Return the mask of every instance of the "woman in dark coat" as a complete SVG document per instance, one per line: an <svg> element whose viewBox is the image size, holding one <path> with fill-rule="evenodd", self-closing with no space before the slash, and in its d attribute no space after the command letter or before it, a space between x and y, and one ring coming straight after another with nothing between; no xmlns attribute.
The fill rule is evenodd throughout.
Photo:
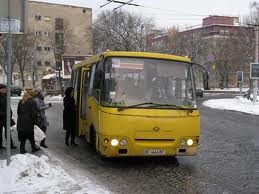
<svg viewBox="0 0 259 194"><path fill-rule="evenodd" d="M34 132L34 126L37 122L37 115L38 117L37 109L37 105L30 94L27 92L20 101L18 105L17 113L18 117L17 122L18 138L20 142L20 153L22 154L26 153L25 146L27 138L30 141L32 152L36 152L40 149L35 147Z"/></svg>
<svg viewBox="0 0 259 194"><path fill-rule="evenodd" d="M74 140L75 140L76 124L76 110L75 101L73 95L73 91L75 90L71 87L68 87L65 92L65 96L63 100L64 105L63 118L63 129L66 130L66 135L65 142L68 147L69 145L69 137L70 139L70 144L73 145L77 145Z"/></svg>

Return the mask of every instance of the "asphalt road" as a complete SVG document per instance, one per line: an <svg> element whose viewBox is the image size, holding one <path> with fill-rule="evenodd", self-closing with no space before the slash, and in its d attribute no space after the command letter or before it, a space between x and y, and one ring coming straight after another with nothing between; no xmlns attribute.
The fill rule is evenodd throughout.
<svg viewBox="0 0 259 194"><path fill-rule="evenodd" d="M165 158L136 158L124 159L102 160L92 151L83 138L78 138L79 147L66 147L64 140L65 133L62 129L62 103L53 103L53 108L47 111L47 115L49 119L50 125L47 132L48 137L47 142L48 146L47 153L57 158L61 165L71 175L75 177L87 177L108 190L115 193L220 193L259 193L259 116L251 115L237 112L220 110L208 108L200 105L201 117L201 138L199 152L197 156L187 157ZM208 98L221 98L222 96L211 96ZM15 107L17 102L13 101L12 105ZM199 100L199 105L206 97Z"/></svg>

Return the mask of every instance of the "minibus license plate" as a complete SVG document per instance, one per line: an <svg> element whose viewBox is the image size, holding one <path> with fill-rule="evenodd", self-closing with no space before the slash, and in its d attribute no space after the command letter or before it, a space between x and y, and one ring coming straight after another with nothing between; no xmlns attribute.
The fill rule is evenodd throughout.
<svg viewBox="0 0 259 194"><path fill-rule="evenodd" d="M145 149L144 152L145 155L165 155L166 154L165 150L161 149Z"/></svg>

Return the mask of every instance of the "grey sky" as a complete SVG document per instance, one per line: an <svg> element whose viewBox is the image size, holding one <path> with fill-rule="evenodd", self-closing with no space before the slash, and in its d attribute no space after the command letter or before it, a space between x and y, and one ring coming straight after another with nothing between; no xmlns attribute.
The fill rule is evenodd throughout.
<svg viewBox="0 0 259 194"><path fill-rule="evenodd" d="M209 15L218 15L233 16L237 16L241 18L245 15L249 14L249 5L253 0L176 0L135 0L131 2L142 6L139 7L129 6L124 6L123 9L132 11L136 13L140 13L148 17L154 17L156 24L160 27L169 27L175 25L179 25L181 28L201 24L203 18ZM111 3L103 8L99 9L99 7L107 2L106 0L38 0L41 1L46 1L56 3L79 5L89 7L93 9L94 19L97 14L103 10L108 9L112 10L120 4ZM120 0L126 2L129 0Z"/></svg>

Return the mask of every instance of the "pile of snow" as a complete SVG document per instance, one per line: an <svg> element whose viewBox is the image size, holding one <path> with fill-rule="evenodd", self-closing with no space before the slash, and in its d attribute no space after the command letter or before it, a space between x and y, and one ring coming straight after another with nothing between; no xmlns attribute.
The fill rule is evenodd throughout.
<svg viewBox="0 0 259 194"><path fill-rule="evenodd" d="M63 101L63 99L62 95L58 95L56 96L47 96L45 97L45 101Z"/></svg>
<svg viewBox="0 0 259 194"><path fill-rule="evenodd" d="M43 156L39 157L29 154L22 155L18 154L19 155L12 156L10 165L6 167L6 160L0 160L0 193L64 193L110 193L105 191L98 186L89 182L90 181L77 183L74 179L67 174L64 170L57 166L50 164L48 156Z"/></svg>
<svg viewBox="0 0 259 194"><path fill-rule="evenodd" d="M208 107L220 109L229 110L238 111L251 114L258 115L259 115L259 102L254 103L250 100L241 96L238 96L232 99L215 99L206 101L202 104Z"/></svg>

